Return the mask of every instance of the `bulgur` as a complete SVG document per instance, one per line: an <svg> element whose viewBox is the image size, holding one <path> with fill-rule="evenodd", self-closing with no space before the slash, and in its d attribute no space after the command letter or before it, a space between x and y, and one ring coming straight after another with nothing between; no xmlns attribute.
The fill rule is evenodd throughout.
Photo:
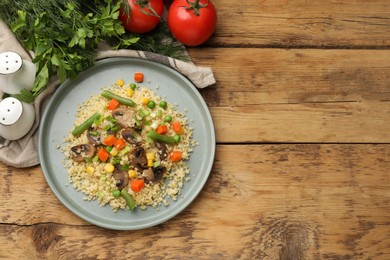
<svg viewBox="0 0 390 260"><path fill-rule="evenodd" d="M99 94L91 96L88 100L78 106L74 125L78 126L94 114L98 112L101 116L100 120L95 120L91 127L78 136L73 136L71 128L65 140L65 145L61 148L65 156L64 163L68 173L68 180L76 190L85 193L84 199L89 201L97 200L101 206L109 204L115 212L120 209L129 209L123 197L115 195L121 183L115 174L104 169L107 163L115 165L115 169L128 172L128 176L123 176L129 181L125 188L133 198L138 208L145 209L149 206L157 208L161 205L169 206L169 200L175 201L181 193L184 183L190 179L188 161L195 143L192 136L193 129L188 124L188 120L185 114L176 110L174 105L168 102L166 109L158 106L151 108L141 102L146 99L152 100L157 104L165 100L146 87L138 85L131 93L131 97L128 96L130 84L120 82L120 87L117 82L104 89L122 97L132 99L136 104L135 108L121 104L117 107L123 111L130 111L135 122L131 118L119 124L119 120L113 117L114 113L107 109L108 99ZM109 154L109 159L105 162L101 161L97 155L86 157L84 161L78 162L72 159L75 152L85 155L79 151L75 151L74 147L83 144L91 144L92 132L100 143L92 143L96 150L103 148L108 151L113 151L103 143L104 138L111 133L117 139L122 138L124 129L135 129L133 140L126 140L126 146L118 151L118 155ZM180 122L182 129L179 140L173 144L165 144L167 154L178 150L182 152L182 159L177 162L170 161L168 156L162 156L162 150L147 135L150 131L154 131L160 125L166 125L168 129L166 136L178 135L164 119L168 114L173 121ZM148 165L138 168L134 163L135 158L129 154L140 146L145 152L149 154ZM149 168L153 169L154 174L156 169L164 169L161 179L147 181L144 171ZM129 185L133 179L145 179L145 184L139 192L134 192ZM139 121L142 125L141 128L137 128Z"/></svg>

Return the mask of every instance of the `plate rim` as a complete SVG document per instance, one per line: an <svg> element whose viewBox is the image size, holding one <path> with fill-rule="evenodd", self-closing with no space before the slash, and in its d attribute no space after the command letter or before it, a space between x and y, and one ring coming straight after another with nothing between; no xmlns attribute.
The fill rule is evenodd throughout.
<svg viewBox="0 0 390 260"><path fill-rule="evenodd" d="M38 148L39 160L42 171L51 191L60 202L69 210L74 214L83 220L91 224L108 229L115 230L138 230L152 227L165 222L173 218L187 208L198 196L203 189L211 173L215 161L216 145L216 139L214 123L209 109L205 101L193 83L189 79L179 72L172 68L156 61L133 57L110 57L96 61L94 65L82 72L76 80L79 78L83 79L82 77L95 68L112 63L121 62L140 62L144 64L150 64L158 67L173 74L181 80L186 82L186 87L190 87L193 93L197 98L197 102L200 102L207 117L208 126L206 127L210 129L211 150L209 154L210 159L204 170L204 175L197 184L194 195L189 199L183 202L178 207L176 211L169 211L160 219L136 226L122 225L114 225L101 222L96 220L77 210L77 206L73 205L67 201L64 197L60 196L60 192L54 183L50 175L48 167L49 163L44 158L44 146L45 138L42 138L45 126L47 123L50 113L50 109L55 101L57 96L60 96L62 91L73 84L78 84L74 80L68 79L61 84L57 88L51 96L45 107L41 117L38 138Z"/></svg>

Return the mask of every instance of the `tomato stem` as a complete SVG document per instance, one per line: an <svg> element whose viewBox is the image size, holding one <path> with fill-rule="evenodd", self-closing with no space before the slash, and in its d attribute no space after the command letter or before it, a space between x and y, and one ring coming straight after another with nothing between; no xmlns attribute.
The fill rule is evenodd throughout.
<svg viewBox="0 0 390 260"><path fill-rule="evenodd" d="M149 1L150 0L136 0L134 3L139 5L142 13L146 15L149 15L154 16L160 19L160 17L154 9L150 6ZM148 10L148 11L143 10L145 9ZM149 10L151 12L148 12Z"/></svg>
<svg viewBox="0 0 390 260"><path fill-rule="evenodd" d="M200 14L200 8L204 8L207 7L208 3L203 5L201 4L199 4L199 0L194 0L194 2L190 2L190 0L186 0L187 4L188 2L189 7L186 7L186 10L193 10L194 14L197 16L201 15Z"/></svg>

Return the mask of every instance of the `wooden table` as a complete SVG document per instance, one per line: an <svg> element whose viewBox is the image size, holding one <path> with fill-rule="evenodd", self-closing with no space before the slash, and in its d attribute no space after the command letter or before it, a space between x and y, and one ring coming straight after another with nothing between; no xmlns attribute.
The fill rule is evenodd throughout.
<svg viewBox="0 0 390 260"><path fill-rule="evenodd" d="M216 128L217 148L214 166L204 189L192 204L176 217L155 227L136 231L111 231L89 224L72 213L60 203L50 190L39 166L26 169L17 169L0 163L0 259L9 259L240 259L390 259L390 2L386 0L363 1L297 0L248 1L214 0L219 15L218 28L212 39L202 47L188 49L195 64L213 68L218 84L200 91L210 109Z"/></svg>

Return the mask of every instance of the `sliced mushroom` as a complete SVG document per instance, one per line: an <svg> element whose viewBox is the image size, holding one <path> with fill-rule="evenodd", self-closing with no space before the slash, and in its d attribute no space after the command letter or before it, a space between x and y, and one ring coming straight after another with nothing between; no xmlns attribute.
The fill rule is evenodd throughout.
<svg viewBox="0 0 390 260"><path fill-rule="evenodd" d="M162 143L158 142L154 142L155 146L159 149L160 153L159 151L159 156L160 160L165 160L167 158L168 154L168 150L166 145Z"/></svg>
<svg viewBox="0 0 390 260"><path fill-rule="evenodd" d="M162 179L163 175L166 171L166 168L162 166L156 166L158 167L154 167L153 170L155 178L154 182L158 182Z"/></svg>
<svg viewBox="0 0 390 260"><path fill-rule="evenodd" d="M112 113L112 115L123 128L133 127L135 123L133 116L133 112L131 110L127 109L117 108L119 109L115 109Z"/></svg>
<svg viewBox="0 0 390 260"><path fill-rule="evenodd" d="M133 167L141 171L147 168L147 159L145 151L142 147L136 147L130 152L129 157L130 160Z"/></svg>
<svg viewBox="0 0 390 260"><path fill-rule="evenodd" d="M118 188L120 190L124 188L128 185L129 180L128 173L124 170L123 170L119 167L121 166L115 165L115 168L113 174L114 178L117 180L117 184L116 185Z"/></svg>
<svg viewBox="0 0 390 260"><path fill-rule="evenodd" d="M121 134L124 140L131 144L140 145L141 141L142 143L142 138L131 128L127 128L123 130L122 130Z"/></svg>
<svg viewBox="0 0 390 260"><path fill-rule="evenodd" d="M89 128L87 134L88 139L89 143L93 145L93 146L97 146L101 145L101 136L99 131L94 131L94 129L93 128ZM92 134L92 133L96 133L97 134Z"/></svg>
<svg viewBox="0 0 390 260"><path fill-rule="evenodd" d="M162 166L160 166L156 167L150 168L143 170L143 174L142 174L146 182L153 182L157 183L162 179L163 175L166 170L166 168Z"/></svg>
<svg viewBox="0 0 390 260"><path fill-rule="evenodd" d="M148 182L156 180L155 179L155 177L154 172L152 168L148 168L148 169L143 170L142 176L144 177L146 182L148 183Z"/></svg>
<svg viewBox="0 0 390 260"><path fill-rule="evenodd" d="M71 149L72 155L72 159L77 162L82 162L86 159L84 158L92 158L96 153L96 149L93 145L89 144L80 144L82 145L73 146Z"/></svg>

